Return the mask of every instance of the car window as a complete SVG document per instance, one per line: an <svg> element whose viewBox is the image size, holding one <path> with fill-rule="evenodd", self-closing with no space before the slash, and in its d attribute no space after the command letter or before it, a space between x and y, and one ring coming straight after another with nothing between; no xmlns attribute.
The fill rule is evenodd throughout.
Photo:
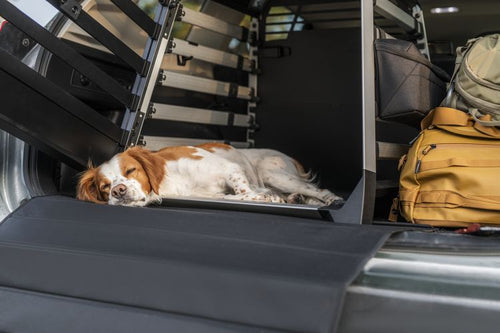
<svg viewBox="0 0 500 333"><path fill-rule="evenodd" d="M16 6L19 9L39 24L43 26L46 26L58 12L54 7L44 0L9 0L9 2Z"/></svg>

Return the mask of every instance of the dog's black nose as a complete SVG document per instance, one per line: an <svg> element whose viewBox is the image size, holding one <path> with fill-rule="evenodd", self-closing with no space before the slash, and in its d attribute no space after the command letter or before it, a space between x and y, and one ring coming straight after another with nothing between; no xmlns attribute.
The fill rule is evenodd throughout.
<svg viewBox="0 0 500 333"><path fill-rule="evenodd" d="M118 199L122 198L127 192L127 188L124 184L120 184L112 188L111 192L113 197L117 198Z"/></svg>

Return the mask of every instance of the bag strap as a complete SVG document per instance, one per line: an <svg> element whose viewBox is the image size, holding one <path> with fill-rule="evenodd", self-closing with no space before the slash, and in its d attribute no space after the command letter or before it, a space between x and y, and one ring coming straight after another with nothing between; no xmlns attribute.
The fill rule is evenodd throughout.
<svg viewBox="0 0 500 333"><path fill-rule="evenodd" d="M472 127L479 132L486 135L491 138L500 139L500 128L494 127L499 125L494 125L500 122L488 120L492 117L489 115L484 116L477 112L474 116L459 110L447 107L436 107L435 109L431 110L427 116L421 121L421 130L427 129L432 126L449 126ZM482 125L482 123L486 123L487 125ZM483 119L478 118L483 116Z"/></svg>
<svg viewBox="0 0 500 333"><path fill-rule="evenodd" d="M469 113L476 123L486 127L491 127L500 126L500 121L486 120L482 120L479 118L484 116L484 115L480 113L478 109L474 108L469 108ZM492 118L490 117L489 117L490 119Z"/></svg>
<svg viewBox="0 0 500 333"><path fill-rule="evenodd" d="M431 125L454 126L473 126L470 122L470 118L468 114L456 109L447 107L436 107L422 120L421 125L421 129L423 130L430 127Z"/></svg>
<svg viewBox="0 0 500 333"><path fill-rule="evenodd" d="M457 48L457 56L455 62L455 66L453 74L451 79L450 82L454 82L455 79L460 67L469 51L470 51L475 42L482 38L483 37L476 37L478 38L469 39L466 44L465 46Z"/></svg>
<svg viewBox="0 0 500 333"><path fill-rule="evenodd" d="M441 106L446 106L456 108L457 104L457 100L458 96L454 92L454 82L459 71L461 65L468 52L469 52L476 41L483 37L479 37L477 38L469 39L465 46L459 47L457 49L457 55L455 61L455 65L453 73L449 82L449 87L448 85L447 93L445 98L441 104Z"/></svg>

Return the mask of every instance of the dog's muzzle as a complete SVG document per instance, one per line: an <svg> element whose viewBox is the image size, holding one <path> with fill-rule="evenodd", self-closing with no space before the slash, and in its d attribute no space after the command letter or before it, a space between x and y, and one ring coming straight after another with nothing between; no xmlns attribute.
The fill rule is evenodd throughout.
<svg viewBox="0 0 500 333"><path fill-rule="evenodd" d="M118 199L122 199L127 193L127 186L124 185L124 184L120 184L115 186L111 189L111 193L114 198Z"/></svg>

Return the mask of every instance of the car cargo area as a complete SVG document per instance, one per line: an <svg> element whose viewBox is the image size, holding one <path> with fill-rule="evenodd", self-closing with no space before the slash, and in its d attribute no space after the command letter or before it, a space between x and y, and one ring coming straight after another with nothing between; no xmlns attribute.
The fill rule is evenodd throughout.
<svg viewBox="0 0 500 333"><path fill-rule="evenodd" d="M73 8L55 1L51 2L62 13L51 22L50 29L59 39L53 37L11 6L3 4L3 15L17 27L40 42L25 58L42 76L33 75L30 69L18 66L33 93L41 96L35 105L51 110L42 118L35 114L31 116L43 125L38 130L24 131L26 118L7 117L13 132L42 151L34 157L58 166L56 180L46 193L64 193L73 196L77 173L89 161L99 164L123 149L138 145L154 150L171 145L194 145L206 142L227 143L239 148L270 148L279 150L298 160L316 175L318 183L347 199L343 208L280 204L262 204L180 198L163 200L165 205L259 211L356 223L368 223L375 217L385 219L397 190L397 161L417 132L417 128L376 119L376 82L372 42L381 35L412 40L419 45L427 45L418 5L397 6L389 1L377 1L373 6L360 2L312 1L272 1L252 7L232 2L176 2L141 9L127 1L88 1ZM24 106L26 110L34 110L35 99L29 99ZM54 123L67 123L56 131L47 129ZM9 54L3 54L3 63L14 61ZM9 75L19 76L10 65Z"/></svg>
<svg viewBox="0 0 500 333"><path fill-rule="evenodd" d="M398 192L400 167L413 139L418 139L420 118L443 97L429 87L435 83L446 94L447 73L424 79L427 89L400 94L400 88L424 77L432 66L422 8L415 0L255 0L38 0L57 12L47 25L39 24L8 0L0 0L0 29L14 29L12 48L0 48L0 89L3 93L0 111L0 245L0 333L137 332L436 332L491 332L497 330L500 301L499 227L452 230L387 218ZM294 158L315 175L317 184L345 198L345 202L328 206L174 197L143 208L90 203L74 198L78 178L87 167L103 163L116 154L137 146L153 150L169 146L209 143L230 144L237 148L266 148L278 150ZM390 68L409 59L393 59L397 52L384 52L396 41L411 51L409 66L396 76ZM454 55L448 54L440 60L449 67L454 61ZM412 101L420 107L406 107Z"/></svg>

